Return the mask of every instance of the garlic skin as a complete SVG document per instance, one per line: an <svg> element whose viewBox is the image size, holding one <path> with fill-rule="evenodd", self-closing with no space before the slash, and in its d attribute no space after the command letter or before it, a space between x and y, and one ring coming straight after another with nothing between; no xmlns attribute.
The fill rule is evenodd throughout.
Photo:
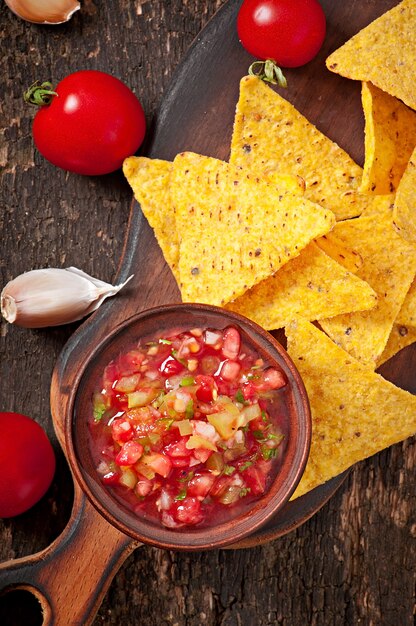
<svg viewBox="0 0 416 626"><path fill-rule="evenodd" d="M97 279L74 267L64 269L50 268L29 271L20 275L8 283L3 289L0 297L1 303L1 313L9 323L28 328L39 328L62 325L79 320L97 309L105 299L114 295L123 288L132 277L131 275L124 283L114 286Z"/></svg>
<svg viewBox="0 0 416 626"><path fill-rule="evenodd" d="M5 0L5 2L14 13L19 17L29 22L40 24L61 24L68 21L76 11L80 10L80 2L73 0Z"/></svg>

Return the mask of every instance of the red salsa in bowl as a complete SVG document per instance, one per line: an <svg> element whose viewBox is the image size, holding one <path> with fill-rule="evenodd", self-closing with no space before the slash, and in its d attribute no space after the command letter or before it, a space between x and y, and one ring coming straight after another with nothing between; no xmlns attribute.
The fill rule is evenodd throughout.
<svg viewBox="0 0 416 626"><path fill-rule="evenodd" d="M173 304L146 310L127 320L105 336L86 357L74 379L74 387L70 389L65 434L69 461L75 477L93 504L112 525L137 540L163 548L191 550L215 548L236 543L262 526L286 504L300 479L308 456L311 433L309 404L301 378L286 351L270 334L243 316L213 306L198 304Z"/></svg>
<svg viewBox="0 0 416 626"><path fill-rule="evenodd" d="M188 330L174 330L142 339L105 366L100 386L94 395L90 428L92 453L102 482L113 490L114 494L138 515L151 517L170 529L207 524L229 517L267 490L282 458L288 433L288 424L284 390L288 381L280 367L270 365L243 344L238 326L231 325L223 329L194 327Z"/></svg>

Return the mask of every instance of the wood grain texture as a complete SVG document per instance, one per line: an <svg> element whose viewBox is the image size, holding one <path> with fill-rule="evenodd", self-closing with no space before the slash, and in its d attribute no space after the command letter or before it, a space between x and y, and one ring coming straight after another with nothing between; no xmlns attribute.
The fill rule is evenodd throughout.
<svg viewBox="0 0 416 626"><path fill-rule="evenodd" d="M131 555L115 578L93 623L105 625L250 626L280 624L287 626L356 624L406 626L414 625L416 553L416 441L409 440L355 467L339 492L305 525L283 538L256 549L192 554L172 553L143 546ZM2 170L0 217L0 260L2 285L21 272L38 267L75 265L109 282L115 277L122 253L131 199L130 190L120 173L100 178L81 178L56 169L35 152L30 133L33 110L23 106L21 91L36 78L58 80L75 69L86 68L108 70L132 86L141 99L150 123L173 72L190 43L220 4L221 0L167 0L94 2L86 0L69 24L57 27L41 27L20 22L3 3L0 8L1 81L0 162ZM53 441L59 463L55 479L46 497L32 510L16 519L0 521L0 560L26 556L47 547L64 528L72 506L72 481L52 428L49 405L50 377L58 355L77 325L34 332L8 326L2 320L0 344L0 409L26 412L44 426ZM385 370L388 376L415 393L416 354L408 348ZM303 96L305 102L313 96L321 128L334 125L341 145L346 138L347 126L334 124L330 110L319 109L319 96L311 83L311 91ZM366 24L367 16L389 4L383 1L350 2L357 23ZM332 19L331 2L326 3L328 18L338 39L349 36L349 24ZM29 624L28 618L13 622L10 610L6 621L0 618L0 624ZM154 275L163 282L167 270L157 264ZM352 156L360 161L363 155L358 148Z"/></svg>

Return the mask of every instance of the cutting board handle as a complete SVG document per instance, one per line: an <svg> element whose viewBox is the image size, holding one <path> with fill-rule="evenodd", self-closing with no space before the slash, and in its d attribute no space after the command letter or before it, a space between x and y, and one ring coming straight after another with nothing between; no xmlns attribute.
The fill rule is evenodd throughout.
<svg viewBox="0 0 416 626"><path fill-rule="evenodd" d="M94 508L83 494L76 490L74 504L71 517L64 531L48 548L34 555L6 562L0 565L0 593L18 589L31 592L38 600L41 606L44 626L88 626L92 621L115 574L132 551L141 544L133 540L109 524Z"/></svg>

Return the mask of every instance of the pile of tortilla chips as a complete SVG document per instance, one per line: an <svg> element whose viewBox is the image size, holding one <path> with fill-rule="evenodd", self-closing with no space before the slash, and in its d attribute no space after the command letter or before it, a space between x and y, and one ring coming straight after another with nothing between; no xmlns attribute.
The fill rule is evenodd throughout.
<svg viewBox="0 0 416 626"><path fill-rule="evenodd" d="M327 59L329 69L362 81L362 100L366 125L364 169L358 166L345 151L314 127L300 112L255 76L243 77L237 104L229 163L189 152L178 154L173 162L131 156L124 162L124 171L180 288L183 301L218 305L243 314L270 330L285 327L289 352L302 375L311 403L313 426L312 446L308 465L294 497L301 495L339 474L356 462L416 433L416 397L386 381L373 370L416 339L416 111L416 81L410 80L416 57L413 35L416 25L416 0L407 0L371 24ZM400 64L391 60L400 51Z"/></svg>

